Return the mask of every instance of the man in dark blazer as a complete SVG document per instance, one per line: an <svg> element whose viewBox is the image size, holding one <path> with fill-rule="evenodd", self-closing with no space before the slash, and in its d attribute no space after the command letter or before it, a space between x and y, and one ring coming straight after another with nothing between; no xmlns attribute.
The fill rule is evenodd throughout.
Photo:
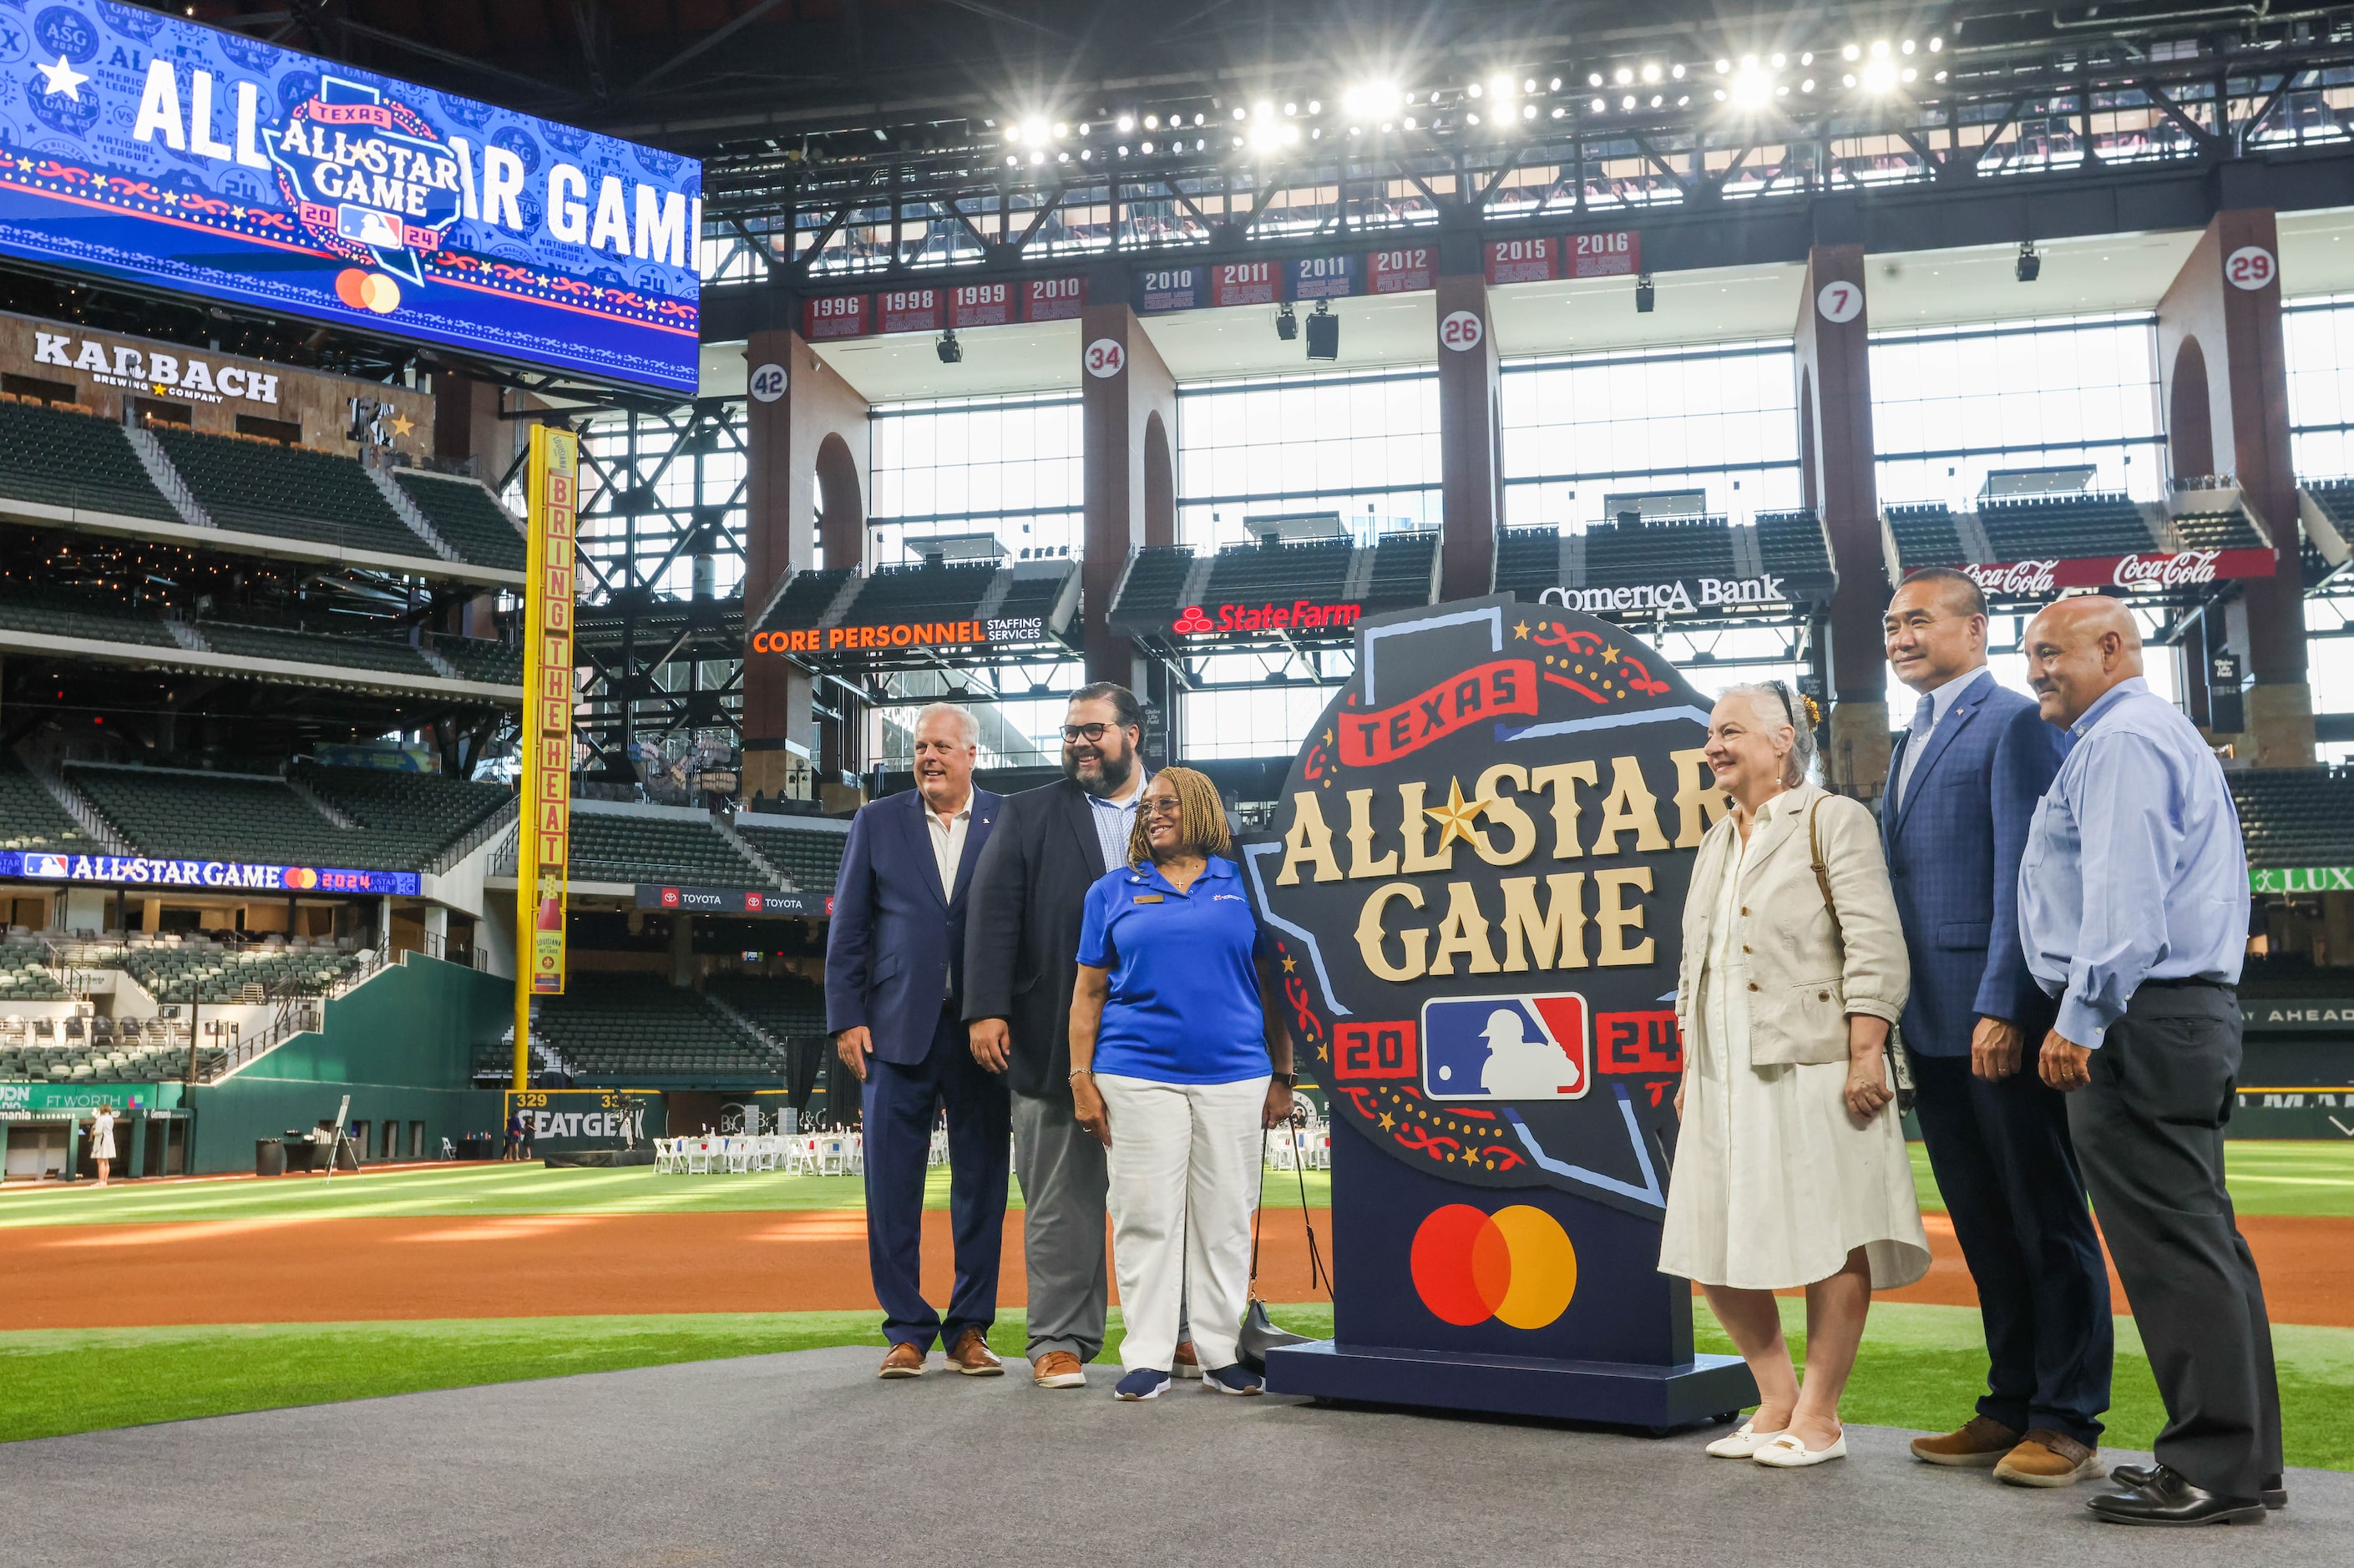
<svg viewBox="0 0 2354 1568"><path fill-rule="evenodd" d="M1108 1176L1104 1146L1076 1121L1069 1083L1068 1030L1085 897L1090 885L1124 859L1128 836L1147 780L1140 754L1142 709L1130 690L1097 682L1072 696L1063 729L1063 781L1008 797L976 874L966 942L964 1011L973 1058L1012 1084L1015 1163L1025 1202L1024 1243L1028 1298L1028 1351L1035 1383L1051 1389L1085 1386L1084 1368L1102 1349L1108 1305L1105 1235ZM1198 1377L1182 1324L1176 1370Z"/></svg>
<svg viewBox="0 0 2354 1568"><path fill-rule="evenodd" d="M1002 798L971 787L979 729L969 710L943 702L922 710L915 735L916 789L869 803L854 819L839 874L826 953L827 1022L842 1063L861 1080L870 1268L891 1347L877 1375L890 1379L920 1376L933 1339L943 1340L950 1366L967 1375L1000 1375L1003 1369L985 1341L994 1320L1008 1177L1010 1125L1006 1084L974 1062L962 1021L966 932L973 877ZM920 1287L920 1253L926 1182L935 1118L946 1105L956 1281L944 1320L926 1301Z"/></svg>
<svg viewBox="0 0 2354 1568"><path fill-rule="evenodd" d="M2062 1486L2104 1474L2095 1453L2109 1397L2114 1334L2106 1268L2069 1133L2064 1097L2042 1084L2028 1051L2041 1041L2054 1009L2029 971L2018 928L2019 870L2030 824L2062 758L2058 735L2031 698L1999 686L1986 665L1987 605L1978 585L1960 571L1931 567L1908 576L1885 615L1886 652L1899 679L1918 695L1911 725L1895 747L1881 822L1911 964L1914 986L1900 1025L1917 1084L1917 1115L1935 1175L1978 1293L1991 1369L1976 1416L1954 1433L1914 1440L1914 1456L1934 1464L1992 1467L1999 1479L2027 1486Z"/></svg>

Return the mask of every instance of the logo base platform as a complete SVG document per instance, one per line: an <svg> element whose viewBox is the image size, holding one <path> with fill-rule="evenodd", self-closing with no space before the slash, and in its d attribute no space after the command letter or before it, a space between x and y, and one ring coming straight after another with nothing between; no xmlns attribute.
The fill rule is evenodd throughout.
<svg viewBox="0 0 2354 1568"><path fill-rule="evenodd" d="M1664 1428L1702 1422L1755 1403L1755 1385L1738 1357L1694 1354L1690 1282L1658 1272L1682 1054L1674 1012L1681 912L1694 849L1728 805L1703 763L1707 703L1638 638L1572 609L1501 595L1369 618L1357 627L1357 670L1301 747L1267 832L1240 845L1248 884L1279 954L1286 1013L1300 1073L1326 1088L1331 1121L1334 1339L1269 1350L1269 1391L1348 1401Z"/></svg>

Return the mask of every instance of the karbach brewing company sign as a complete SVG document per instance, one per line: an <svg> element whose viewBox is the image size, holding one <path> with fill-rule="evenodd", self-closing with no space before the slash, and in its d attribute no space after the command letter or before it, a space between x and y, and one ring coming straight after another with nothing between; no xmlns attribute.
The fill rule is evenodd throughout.
<svg viewBox="0 0 2354 1568"><path fill-rule="evenodd" d="M1689 1285L1657 1273L1683 1052L1674 1012L1682 906L1695 849L1729 808L1703 758L1708 705L1662 658L1626 630L1559 607L1498 596L1371 616L1356 624L1357 673L1316 722L1294 763L1267 830L1239 848L1248 886L1279 957L1282 1007L1301 1070L1325 1087L1334 1126L1331 1196L1334 1252L1350 1259L1336 1292L1333 1342L1268 1353L1269 1385L1278 1392L1665 1424L1688 1405L1701 1416L1755 1400L1739 1361L1692 1356ZM1595 1377L1596 1361L1649 1364L1643 1376Z"/></svg>
<svg viewBox="0 0 2354 1568"><path fill-rule="evenodd" d="M1997 564L1969 564L1961 567L1989 597L2021 599L2049 597L2067 588L2109 587L2165 590L2229 579L2271 576L2277 569L2274 551L2261 548L2193 550L2072 559L2051 558Z"/></svg>

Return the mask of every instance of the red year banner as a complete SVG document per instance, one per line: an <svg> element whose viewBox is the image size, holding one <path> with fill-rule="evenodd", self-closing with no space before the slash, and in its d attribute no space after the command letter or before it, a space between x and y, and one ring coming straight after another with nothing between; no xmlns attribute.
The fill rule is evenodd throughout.
<svg viewBox="0 0 2354 1568"><path fill-rule="evenodd" d="M1372 252L1368 259L1369 292L1376 294L1428 291L1436 287L1437 252L1436 246L1413 246Z"/></svg>
<svg viewBox="0 0 2354 1568"><path fill-rule="evenodd" d="M938 331L942 322L942 290L935 286L919 289L885 291L874 295L880 333L888 334Z"/></svg>
<svg viewBox="0 0 2354 1568"><path fill-rule="evenodd" d="M1552 280L1558 275L1557 264L1562 247L1561 239L1552 237L1528 237L1489 242L1486 249L1486 280L1491 284Z"/></svg>
<svg viewBox="0 0 2354 1568"><path fill-rule="evenodd" d="M1024 285L1024 317L1032 323L1077 318L1086 305L1085 280L1079 276L1055 279L1030 280Z"/></svg>
<svg viewBox="0 0 2354 1568"><path fill-rule="evenodd" d="M1585 278L1638 274L1641 271L1640 234L1635 231L1616 231L1570 236L1563 242L1567 249L1564 277Z"/></svg>
<svg viewBox="0 0 2354 1568"><path fill-rule="evenodd" d="M870 330L869 297L861 294L821 296L806 301L804 310L803 337L811 341L866 335Z"/></svg>
<svg viewBox="0 0 2354 1568"><path fill-rule="evenodd" d="M1014 318L1014 285L1005 282L958 285L949 291L949 326L959 329L1011 323Z"/></svg>

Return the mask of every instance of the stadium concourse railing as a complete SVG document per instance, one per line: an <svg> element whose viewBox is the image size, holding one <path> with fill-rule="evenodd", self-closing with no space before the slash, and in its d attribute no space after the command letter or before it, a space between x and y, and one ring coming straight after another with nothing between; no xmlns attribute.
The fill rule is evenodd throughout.
<svg viewBox="0 0 2354 1568"><path fill-rule="evenodd" d="M191 1061L186 1082L210 1085L232 1075L298 1034L323 1028L325 1002L346 995L389 967L387 948L364 948L355 951L355 966L322 991L304 991L289 982L243 982L238 1001L205 1001L196 989L183 995L150 989L129 970L126 960L132 949L125 942L83 939L61 943L43 938L47 967L68 979L67 990L78 998L88 994L74 978L76 970L114 969L162 1007L186 1007L191 1011L186 1025ZM206 1006L271 1007L271 1021L261 1030L248 1033L238 1020L218 1021L207 1044L200 1012Z"/></svg>

